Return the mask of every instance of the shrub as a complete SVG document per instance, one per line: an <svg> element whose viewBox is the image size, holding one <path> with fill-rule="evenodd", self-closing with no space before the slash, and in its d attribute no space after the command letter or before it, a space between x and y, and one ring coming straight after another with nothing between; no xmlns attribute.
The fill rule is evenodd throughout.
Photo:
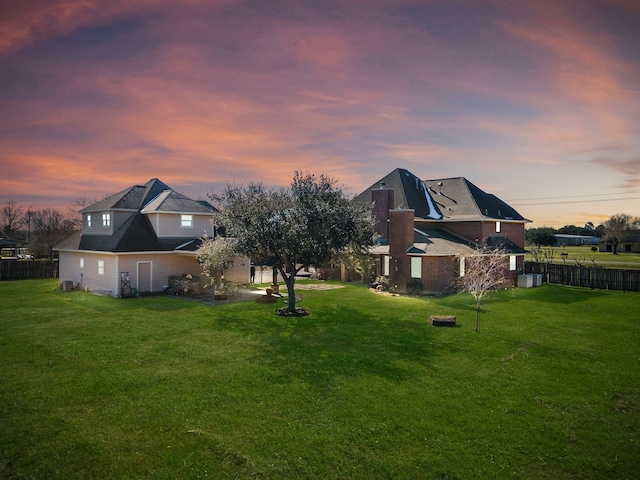
<svg viewBox="0 0 640 480"><path fill-rule="evenodd" d="M380 288L381 290L388 291L389 289L389 278L385 276L377 276L374 282L373 283L373 287L376 288Z"/></svg>
<svg viewBox="0 0 640 480"><path fill-rule="evenodd" d="M410 295L418 296L422 295L424 289L424 285L420 282L416 280L411 280L407 285L407 293Z"/></svg>

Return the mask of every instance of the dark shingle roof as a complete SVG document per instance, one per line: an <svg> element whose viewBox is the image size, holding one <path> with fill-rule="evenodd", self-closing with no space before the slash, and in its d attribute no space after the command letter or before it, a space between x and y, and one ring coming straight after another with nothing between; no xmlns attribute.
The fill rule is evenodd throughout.
<svg viewBox="0 0 640 480"><path fill-rule="evenodd" d="M486 219L484 218L527 221L517 211L494 195L488 194L463 177L457 177L447 179L425 180L424 183L436 204L444 219L459 220Z"/></svg>
<svg viewBox="0 0 640 480"><path fill-rule="evenodd" d="M177 213L198 213L211 214L217 210L206 202L193 200L181 194L171 190L165 190L145 205L142 211L144 213L164 212Z"/></svg>
<svg viewBox="0 0 640 480"><path fill-rule="evenodd" d="M353 199L355 201L371 203L371 191L379 188L383 182L386 188L394 189L394 208L406 208L414 210L416 218L439 220L482 220L486 219L528 221L513 208L494 195L485 192L463 177L432 180L421 180L406 169L396 169Z"/></svg>
<svg viewBox="0 0 640 480"><path fill-rule="evenodd" d="M439 228L422 225L414 231L414 244L407 251L407 253L417 255L468 255L474 252L475 244L465 239Z"/></svg>
<svg viewBox="0 0 640 480"><path fill-rule="evenodd" d="M83 209L80 213L86 213L109 210L140 210L150 201L166 190L171 190L168 186L155 177L144 185L135 185L115 194L110 196Z"/></svg>
<svg viewBox="0 0 640 480"><path fill-rule="evenodd" d="M407 170L398 168L394 170L382 179L354 198L354 201L366 203L371 203L371 191L380 188L383 183L385 188L389 188L394 190L394 204L393 208L397 209L402 208L415 210L415 216L419 218L440 218L440 213L433 201L430 206L431 197L424 187L422 181L416 176Z"/></svg>
<svg viewBox="0 0 640 480"><path fill-rule="evenodd" d="M56 250L78 250L116 252L131 252L172 251L176 249L187 252L196 250L200 245L199 239L191 239L183 237L169 238L158 238L156 233L146 213L156 212L210 214L217 210L206 201L195 201L170 189L166 184L155 178L143 185L135 185L90 206L80 211L84 213L109 210L132 211L131 215L110 235L77 234L66 240L57 246Z"/></svg>
<svg viewBox="0 0 640 480"><path fill-rule="evenodd" d="M81 236L78 248L80 250L119 252L154 251L158 251L173 250L164 248L158 239L148 217L137 212L130 217L111 235L93 235L85 234Z"/></svg>

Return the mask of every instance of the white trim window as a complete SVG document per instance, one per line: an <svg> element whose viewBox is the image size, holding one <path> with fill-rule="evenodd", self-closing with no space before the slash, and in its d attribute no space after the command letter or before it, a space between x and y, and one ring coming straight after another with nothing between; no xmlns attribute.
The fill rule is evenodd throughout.
<svg viewBox="0 0 640 480"><path fill-rule="evenodd" d="M461 256L459 260L459 275L460 277L464 277L465 273L465 257Z"/></svg>
<svg viewBox="0 0 640 480"><path fill-rule="evenodd" d="M91 214L87 214L86 217L86 225L87 227L91 227L92 225L92 218Z"/></svg>
<svg viewBox="0 0 640 480"><path fill-rule="evenodd" d="M104 260L98 260L98 274L100 275L104 275Z"/></svg>
<svg viewBox="0 0 640 480"><path fill-rule="evenodd" d="M106 212L104 213L102 213L102 226L105 227L110 227L111 223L111 217L110 213Z"/></svg>
<svg viewBox="0 0 640 480"><path fill-rule="evenodd" d="M517 267L517 259L516 255L510 255L509 260L509 265L510 271L515 271Z"/></svg>
<svg viewBox="0 0 640 480"><path fill-rule="evenodd" d="M80 268L84 268L84 259L82 256L80 259Z"/></svg>
<svg viewBox="0 0 640 480"><path fill-rule="evenodd" d="M181 215L181 228L193 228L193 215L189 214L185 214Z"/></svg>
<svg viewBox="0 0 640 480"><path fill-rule="evenodd" d="M500 233L501 231L501 223L502 222L498 221L496 223L496 233Z"/></svg>
<svg viewBox="0 0 640 480"><path fill-rule="evenodd" d="M386 254L383 258L383 276L389 276L390 268L390 257L387 255Z"/></svg>
<svg viewBox="0 0 640 480"><path fill-rule="evenodd" d="M417 279L422 278L422 257L411 257L411 278Z"/></svg>

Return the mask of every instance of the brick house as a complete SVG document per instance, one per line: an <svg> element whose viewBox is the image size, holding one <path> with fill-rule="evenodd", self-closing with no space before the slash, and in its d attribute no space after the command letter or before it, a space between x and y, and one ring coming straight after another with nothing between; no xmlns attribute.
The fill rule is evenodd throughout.
<svg viewBox="0 0 640 480"><path fill-rule="evenodd" d="M502 248L505 252L505 267L511 271L514 285L523 268L524 260L525 223L530 222L500 199L483 191L463 177L432 180L421 180L406 169L396 169L353 199L362 202L373 202L373 213L376 223L376 231L380 236L379 245L373 250L377 258L376 274L387 276L391 287L399 291L405 291L410 283L419 282L427 294L440 294L453 291L456 278L464 273L465 258L477 254L476 247L483 245Z"/></svg>
<svg viewBox="0 0 640 480"><path fill-rule="evenodd" d="M200 239L205 233L212 239L215 233L210 221L215 208L205 201L195 201L173 190L158 179L152 179L144 185L135 185L81 210L83 229L56 247L59 254L59 277L61 282L70 281L75 286L113 296L127 296L133 292L144 293L162 292L164 286L168 286L170 278L182 277L196 279L201 276L201 269L196 258L196 252L200 245ZM249 280L249 261L239 261L224 274L226 279L244 282ZM206 279L202 276L198 284L203 285Z"/></svg>

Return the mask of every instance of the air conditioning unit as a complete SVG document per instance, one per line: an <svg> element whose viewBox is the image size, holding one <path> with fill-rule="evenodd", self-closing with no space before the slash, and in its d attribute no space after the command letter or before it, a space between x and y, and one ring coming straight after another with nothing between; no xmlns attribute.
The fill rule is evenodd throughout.
<svg viewBox="0 0 640 480"><path fill-rule="evenodd" d="M73 281L62 281L60 284L61 290L66 292L67 291L72 291L73 289Z"/></svg>

